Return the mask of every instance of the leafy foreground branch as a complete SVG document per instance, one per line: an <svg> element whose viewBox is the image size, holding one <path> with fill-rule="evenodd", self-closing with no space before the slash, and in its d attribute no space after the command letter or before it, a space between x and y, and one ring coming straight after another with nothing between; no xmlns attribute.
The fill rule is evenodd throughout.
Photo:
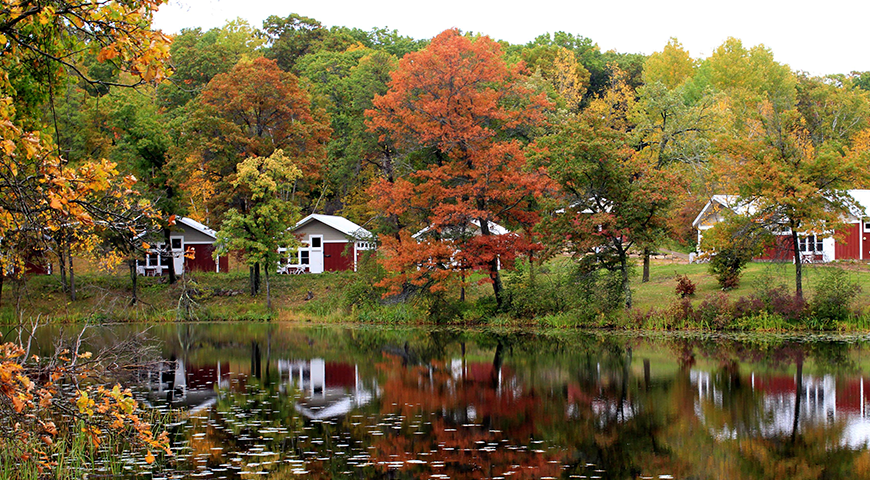
<svg viewBox="0 0 870 480"><path fill-rule="evenodd" d="M104 386L102 377L109 371L106 366L123 358L114 352L107 352L94 356L90 352L78 353L81 336L73 349L61 348L50 358L41 358L28 352L29 345L9 341L0 346L0 478L39 478L49 475L53 478L80 478L83 472L103 471L120 474L122 458L138 457L150 466L161 451L171 456L167 432L156 433L152 425L154 412L143 410L133 398L131 391L116 384L111 387Z"/></svg>

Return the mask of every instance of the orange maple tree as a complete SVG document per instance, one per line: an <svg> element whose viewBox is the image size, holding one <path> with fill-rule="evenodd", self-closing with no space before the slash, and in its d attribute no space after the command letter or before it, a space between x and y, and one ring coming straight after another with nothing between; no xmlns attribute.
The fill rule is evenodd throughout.
<svg viewBox="0 0 870 480"><path fill-rule="evenodd" d="M204 90L185 128L190 134L181 147L172 152L172 165L177 168L176 179L182 188L193 198L202 198L213 221L218 223L222 214L231 206L245 211L246 193L233 188L237 164L250 157L268 157L279 148L301 168L303 175L293 190L292 195L304 196L319 186L322 166L326 157L325 145L331 132L324 114L311 107L307 93L294 75L281 71L273 60L257 58L251 61L241 61L228 73L216 75Z"/></svg>
<svg viewBox="0 0 870 480"><path fill-rule="evenodd" d="M408 283L436 290L444 289L448 281L471 271L487 271L498 303L502 302L502 288L498 272L500 266L510 267L517 255L537 247L526 234L501 231L500 223L519 231L527 230L539 220L533 204L551 185L541 171L527 169L523 141L531 128L544 122L544 111L551 106L543 94L535 94L522 83L525 78L522 64L509 66L502 57L500 46L487 37L468 38L455 30L447 30L434 38L426 49L405 55L393 75L388 93L375 98L372 110L367 111L369 128L380 133L382 141L389 140L420 161L404 175L381 179L371 185L372 206L386 215L401 219L399 231L393 236L383 238L384 265L393 275L385 281L395 294Z"/></svg>

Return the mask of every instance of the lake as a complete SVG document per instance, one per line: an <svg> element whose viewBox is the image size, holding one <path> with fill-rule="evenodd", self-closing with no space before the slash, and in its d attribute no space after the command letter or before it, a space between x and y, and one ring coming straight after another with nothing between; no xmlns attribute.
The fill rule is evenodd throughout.
<svg viewBox="0 0 870 480"><path fill-rule="evenodd" d="M140 478L507 478L652 478L861 478L870 474L870 411L870 354L867 336L807 336L639 333L455 328L399 328L379 326L320 326L272 323L213 323L89 327L82 339L94 351L140 333L149 346L127 380L135 384L141 401L157 408L181 410L177 420L169 426L174 456L162 463L129 465L131 475ZM77 326L40 328L32 350L50 353L54 337L78 334Z"/></svg>

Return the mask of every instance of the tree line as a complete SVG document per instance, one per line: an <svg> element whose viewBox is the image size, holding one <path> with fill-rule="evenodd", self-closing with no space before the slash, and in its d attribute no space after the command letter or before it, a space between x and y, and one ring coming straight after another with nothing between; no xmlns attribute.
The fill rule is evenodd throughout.
<svg viewBox="0 0 870 480"><path fill-rule="evenodd" d="M447 30L430 40L417 40L387 29L326 28L314 19L295 14L269 17L259 29L239 19L213 30L186 29L172 39L148 29L157 2L142 0L117 4L53 2L0 9L3 79L0 106L0 245L5 272L20 272L32 252L42 251L56 259L64 287L74 298L73 256L91 256L113 266L125 261L135 277L135 259L162 239L167 245L175 214L189 216L218 230L221 251L240 251L256 279L276 266L278 246L294 246L286 229L308 213L340 214L378 233L386 292L463 290L472 281L491 283L497 305L507 301L500 272L522 258L531 272L555 255L570 255L582 274L610 274L620 304L631 307L630 252L642 254L647 279L650 254L669 242L694 243L691 221L712 193L733 193L757 206L753 223L792 231L797 259L798 235L831 232L854 203L846 190L866 186L870 74L863 72L814 77L776 62L770 50L729 38L706 59L693 59L675 38L652 56L601 51L591 39L563 32L545 34L524 45L495 41L484 35ZM711 248L724 251L741 235L711 235ZM796 292L802 294L800 261L796 264Z"/></svg>

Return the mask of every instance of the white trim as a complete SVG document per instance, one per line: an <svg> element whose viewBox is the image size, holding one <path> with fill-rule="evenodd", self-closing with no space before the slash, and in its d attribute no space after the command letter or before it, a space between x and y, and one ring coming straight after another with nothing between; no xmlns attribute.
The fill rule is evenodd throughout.
<svg viewBox="0 0 870 480"><path fill-rule="evenodd" d="M349 237L358 238L369 238L373 236L371 232L351 221L343 217L331 215L315 214L311 214L298 222L291 228L292 232L316 220L328 226Z"/></svg>

